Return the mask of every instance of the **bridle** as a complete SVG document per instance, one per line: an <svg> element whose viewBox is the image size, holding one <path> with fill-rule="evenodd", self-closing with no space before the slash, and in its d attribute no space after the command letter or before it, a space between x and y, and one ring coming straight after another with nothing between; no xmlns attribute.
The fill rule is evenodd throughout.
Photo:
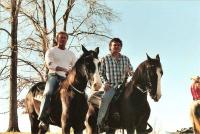
<svg viewBox="0 0 200 134"><path fill-rule="evenodd" d="M74 91L82 95L86 94L85 93L85 91L81 91L76 88L72 85L70 85L73 91Z"/></svg>
<svg viewBox="0 0 200 134"><path fill-rule="evenodd" d="M142 93L144 94L148 92L150 93L152 90L153 89L152 85L153 87L150 76L150 71L152 67L153 69L154 65L151 66L147 67L146 72L146 81L144 86L142 89L141 85L136 85L137 89Z"/></svg>
<svg viewBox="0 0 200 134"><path fill-rule="evenodd" d="M85 57L84 58L84 63L82 64L84 64L83 68L84 66L83 71L84 69L84 74L88 82L89 78L90 80L89 72L86 66L87 62L86 63L86 59L92 56L93 55L89 55ZM83 91L78 90L78 89L71 84L72 85L70 85L72 90L76 93L78 93L82 95L86 94L85 93L85 90ZM77 79L76 81L78 81Z"/></svg>

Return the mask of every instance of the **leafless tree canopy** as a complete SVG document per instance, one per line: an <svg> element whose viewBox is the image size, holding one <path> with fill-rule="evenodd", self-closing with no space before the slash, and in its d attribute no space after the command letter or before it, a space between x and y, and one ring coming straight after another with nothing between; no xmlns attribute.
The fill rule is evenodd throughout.
<svg viewBox="0 0 200 134"><path fill-rule="evenodd" d="M28 87L34 83L40 81L45 81L46 72L46 68L44 62L44 55L47 49L52 46L56 44L55 36L58 31L66 31L69 35L68 48L78 53L80 49L80 45L98 45L102 44L109 39L111 35L111 30L108 28L111 22L119 19L112 9L107 6L104 0L1 0L0 3L0 62L0 81L5 83L9 83L11 65L12 63L12 55L15 51L17 55L16 63L17 67L17 71L16 78L17 83L16 90L20 92L24 89L28 90ZM13 22L13 16L17 18L17 22L13 24L18 30L15 38L11 29ZM16 9L14 15L12 12L14 1L16 5L15 4ZM13 47L12 39L16 41L16 45L17 46ZM0 95L0 99L2 98ZM21 104L20 102L17 104Z"/></svg>

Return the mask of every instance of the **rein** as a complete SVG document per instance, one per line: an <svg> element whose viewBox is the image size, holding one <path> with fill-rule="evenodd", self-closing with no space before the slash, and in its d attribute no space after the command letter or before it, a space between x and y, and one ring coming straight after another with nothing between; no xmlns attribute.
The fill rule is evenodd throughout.
<svg viewBox="0 0 200 134"><path fill-rule="evenodd" d="M75 91L82 95L86 94L85 93L84 91L80 91L72 85L69 85L72 87L73 91Z"/></svg>
<svg viewBox="0 0 200 134"><path fill-rule="evenodd" d="M81 91L76 88L72 85L69 86L71 86L73 91L78 93L82 95L86 94L85 93L85 91ZM88 72L86 68L86 67L87 66L83 66L85 75L88 80L88 76L89 77L87 72ZM86 64L85 59L84 57L84 64L82 65L84 65Z"/></svg>
<svg viewBox="0 0 200 134"><path fill-rule="evenodd" d="M138 90L142 92L142 93L146 93L150 90L145 90L141 88L138 86L136 86Z"/></svg>
<svg viewBox="0 0 200 134"><path fill-rule="evenodd" d="M138 90L143 93L146 93L151 91L151 88L152 88L152 83L150 82L150 74L149 74L149 70L147 70L146 74L147 74L147 79L145 84L145 89L141 88L140 86L136 86ZM150 88L149 88L150 87ZM146 89L146 90L145 90Z"/></svg>

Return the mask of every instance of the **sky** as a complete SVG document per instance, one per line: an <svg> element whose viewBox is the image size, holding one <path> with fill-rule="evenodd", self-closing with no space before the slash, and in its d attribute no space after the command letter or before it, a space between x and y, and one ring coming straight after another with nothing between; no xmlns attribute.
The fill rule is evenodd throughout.
<svg viewBox="0 0 200 134"><path fill-rule="evenodd" d="M135 68L143 61L146 59L146 52L149 56L154 57L159 53L164 73L161 86L162 88L162 96L159 102L153 102L150 98L149 100L152 112L151 111L151 116L149 121L159 129L163 129L167 131L173 131L185 127L187 128L191 126L190 116L189 115L190 105L192 101L192 97L190 91L191 77L194 76L199 75L200 67L200 62L199 58L200 46L200 1L194 0L180 0L174 1L170 0L166 1L166 0L161 1L157 0L134 0L130 1L126 0L111 0L107 2L115 11L119 12L122 20L110 26L113 32L113 36L122 38L123 44L122 53L126 55L130 58L131 62Z"/></svg>
<svg viewBox="0 0 200 134"><path fill-rule="evenodd" d="M190 105L192 101L192 97L190 91L191 77L194 76L199 75L200 67L199 52L200 54L200 1L196 0L106 0L107 5L120 15L120 21L111 23L109 27L112 31L113 37L118 37L122 39L123 43L122 53L128 56L134 68L136 68L142 61L146 60L146 53L153 58L159 53L164 73L161 84L162 90L162 96L159 102L153 102L153 100L149 99L151 110L151 115L149 121L150 124L159 131L175 131L178 129L191 127L191 123L189 115ZM109 51L107 46L100 46L100 56L106 55ZM20 116L18 120L24 120L25 117ZM1 125L0 131L7 129L7 125L4 129ZM2 114L0 114L0 123L2 120ZM0 112L2 112L1 107Z"/></svg>

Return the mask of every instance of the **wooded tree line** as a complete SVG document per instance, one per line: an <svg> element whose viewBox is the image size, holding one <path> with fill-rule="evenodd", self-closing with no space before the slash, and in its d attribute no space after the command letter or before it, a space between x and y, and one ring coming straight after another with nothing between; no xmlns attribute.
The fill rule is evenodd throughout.
<svg viewBox="0 0 200 134"><path fill-rule="evenodd" d="M79 51L81 45L97 45L104 44L105 41L111 37L111 31L108 27L112 21L118 20L117 14L110 8L106 5L105 1L93 0L4 0L0 2L0 77L0 83L6 83L8 88L0 90L7 90L9 94L8 98L10 103L9 106L9 122L8 131L19 131L17 111L17 107L22 104L22 101L17 99L17 94L24 90L28 90L29 87L35 83L41 81L45 81L46 73L46 68L44 62L44 55L47 49L56 44L55 39L57 31L65 31L69 34L68 47L69 49L73 49Z"/></svg>

